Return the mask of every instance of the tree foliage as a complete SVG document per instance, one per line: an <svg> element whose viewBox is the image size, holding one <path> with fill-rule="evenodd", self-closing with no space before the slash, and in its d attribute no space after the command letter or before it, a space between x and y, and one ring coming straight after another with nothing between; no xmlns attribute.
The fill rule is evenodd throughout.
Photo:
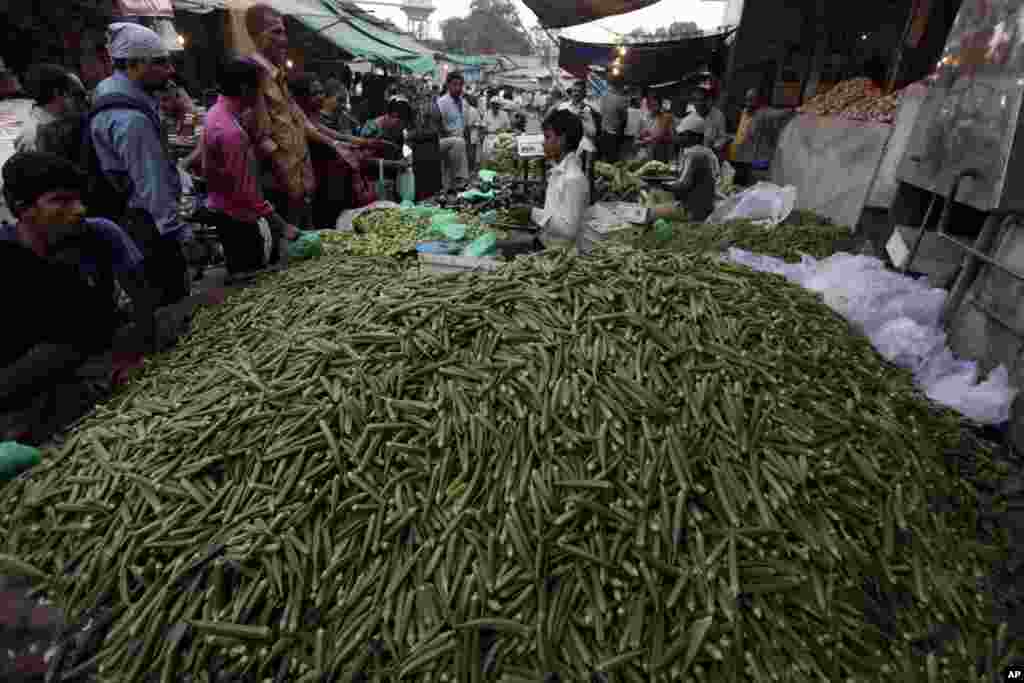
<svg viewBox="0 0 1024 683"><path fill-rule="evenodd" d="M488 54L495 53L527 55L532 53L531 42L520 21L515 7L510 0L472 0L469 16L463 17L453 17L441 22L442 37L446 50L466 54Z"/></svg>

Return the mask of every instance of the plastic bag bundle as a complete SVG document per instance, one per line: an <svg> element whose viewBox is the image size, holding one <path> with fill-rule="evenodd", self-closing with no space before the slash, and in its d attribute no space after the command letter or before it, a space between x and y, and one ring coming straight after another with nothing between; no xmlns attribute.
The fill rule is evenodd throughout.
<svg viewBox="0 0 1024 683"><path fill-rule="evenodd" d="M797 191L795 187L790 185L783 187L768 182L759 182L753 186L730 197L717 206L706 222L713 224L718 224L736 220L746 220L765 225L776 226L786 220L796 206Z"/></svg>
<svg viewBox="0 0 1024 683"><path fill-rule="evenodd" d="M872 257L839 253L819 262L806 255L799 264L791 264L775 258L751 253L733 248L728 253L729 260L759 271L777 274L807 289L821 294L826 304L860 329L884 358L913 372L917 384L929 398L982 424L1002 424L1009 420L1010 407L1017 392L1010 384L1008 371L1002 365L994 370L979 384L977 363L957 359L949 348L940 317L947 292L929 286L925 278L915 279L887 270L880 260Z"/></svg>

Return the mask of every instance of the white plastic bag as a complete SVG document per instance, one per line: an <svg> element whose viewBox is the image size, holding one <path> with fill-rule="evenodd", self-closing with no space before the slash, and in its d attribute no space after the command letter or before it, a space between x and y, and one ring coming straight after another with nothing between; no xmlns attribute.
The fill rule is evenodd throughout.
<svg viewBox="0 0 1024 683"><path fill-rule="evenodd" d="M820 262L806 255L800 264L789 264L777 258L754 254L733 248L728 251L727 259L759 271L778 274L807 289L821 294L826 304L860 329L884 358L913 372L916 384L934 401L956 410L966 417L982 424L999 424L1008 421L1011 406L1017 391L1009 382L1009 374L1004 366L997 367L985 381L978 383L978 368L975 362L957 359L947 345L947 337L941 323L941 313L946 297L946 291L929 287L926 278L914 279L888 270L880 260L867 256L838 253Z"/></svg>
<svg viewBox="0 0 1024 683"><path fill-rule="evenodd" d="M400 204L389 201L378 201L362 207L345 211L340 215L336 223L336 228L341 231L350 232L354 232L354 220L363 213L377 209L400 208Z"/></svg>
<svg viewBox="0 0 1024 683"><path fill-rule="evenodd" d="M782 187L768 182L759 182L753 186L727 199L719 205L706 221L711 224L718 224L734 220L749 220L762 225L775 226L783 222L792 212L796 206L797 191L795 186L789 185Z"/></svg>

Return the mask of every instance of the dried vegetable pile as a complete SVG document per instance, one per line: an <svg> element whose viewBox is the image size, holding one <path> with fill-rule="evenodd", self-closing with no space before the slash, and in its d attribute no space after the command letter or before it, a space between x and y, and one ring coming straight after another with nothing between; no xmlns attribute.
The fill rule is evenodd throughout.
<svg viewBox="0 0 1024 683"><path fill-rule="evenodd" d="M826 116L836 116L857 120L885 123L893 123L899 107L901 93L897 92L881 97L869 78L855 78L837 84L824 93L815 96L802 105L798 111Z"/></svg>
<svg viewBox="0 0 1024 683"><path fill-rule="evenodd" d="M629 243L635 248L672 251L693 254L720 252L733 247L760 254L777 257L789 262L798 262L804 254L821 260L849 247L852 235L847 227L830 224L828 220L809 212L797 210L783 223L776 227L761 226L749 221L732 221L718 225L701 222L672 222L671 238L664 239L654 230L648 231Z"/></svg>
<svg viewBox="0 0 1024 683"><path fill-rule="evenodd" d="M560 253L518 260L498 273L419 279L388 259L327 259L305 263L200 315L195 333L79 427L40 467L0 491L0 565L32 575L73 617L94 618L89 640L57 662L99 672L103 681L192 680L648 681L815 680L965 681L991 629L974 588L974 574L998 548L974 541L976 492L946 474L940 454L959 445L959 419L921 401L908 375L889 367L811 294L772 276L681 254L633 251L578 260ZM916 655L913 641L939 622L956 622L966 635L940 657ZM869 584L904 599L890 622L869 618ZM933 512L930 495L960 500L954 511Z"/></svg>

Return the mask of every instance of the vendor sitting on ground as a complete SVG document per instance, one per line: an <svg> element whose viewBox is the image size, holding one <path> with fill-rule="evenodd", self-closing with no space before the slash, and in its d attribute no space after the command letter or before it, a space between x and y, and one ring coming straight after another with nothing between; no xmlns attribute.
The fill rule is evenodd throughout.
<svg viewBox="0 0 1024 683"><path fill-rule="evenodd" d="M719 174L719 162L714 152L703 144L705 139L705 121L697 113L690 113L680 123L677 130L682 148L682 170L679 180L666 186L675 196L678 204L661 205L649 210L648 215L650 220L667 217L677 213L680 205L686 209L689 219L693 221L705 221L713 211L717 179Z"/></svg>
<svg viewBox="0 0 1024 683"><path fill-rule="evenodd" d="M499 241L497 247L499 252L508 257L535 252L547 248L572 248L576 246L579 232L589 201L589 182L583 171L578 152L583 135L583 127L579 117L567 110L554 110L542 123L545 159L555 164L548 177L544 208L531 210L530 222L539 230L536 234L515 236L508 240Z"/></svg>
<svg viewBox="0 0 1024 683"><path fill-rule="evenodd" d="M208 207L215 215L218 234L222 244L229 277L234 278L259 270L279 260L281 238L296 239L299 231L284 220L264 197L260 184L256 151L249 134L242 125L248 111L258 104L260 82L263 76L261 67L250 60L236 58L227 62L222 69L220 80L220 96L207 115L201 146L202 164L208 188Z"/></svg>
<svg viewBox="0 0 1024 683"><path fill-rule="evenodd" d="M18 153L3 166L3 194L18 223L0 228L0 290L6 292L5 328L0 337L0 441L11 439L39 445L90 409L111 387L121 364L138 364L142 353L154 347L154 293L146 287L142 271L143 256L121 227L104 219L87 219L81 196L87 186L87 177L67 160L49 153ZM117 310L118 285L131 297L135 328L123 328L116 350L125 355L118 357L109 352L122 319Z"/></svg>

